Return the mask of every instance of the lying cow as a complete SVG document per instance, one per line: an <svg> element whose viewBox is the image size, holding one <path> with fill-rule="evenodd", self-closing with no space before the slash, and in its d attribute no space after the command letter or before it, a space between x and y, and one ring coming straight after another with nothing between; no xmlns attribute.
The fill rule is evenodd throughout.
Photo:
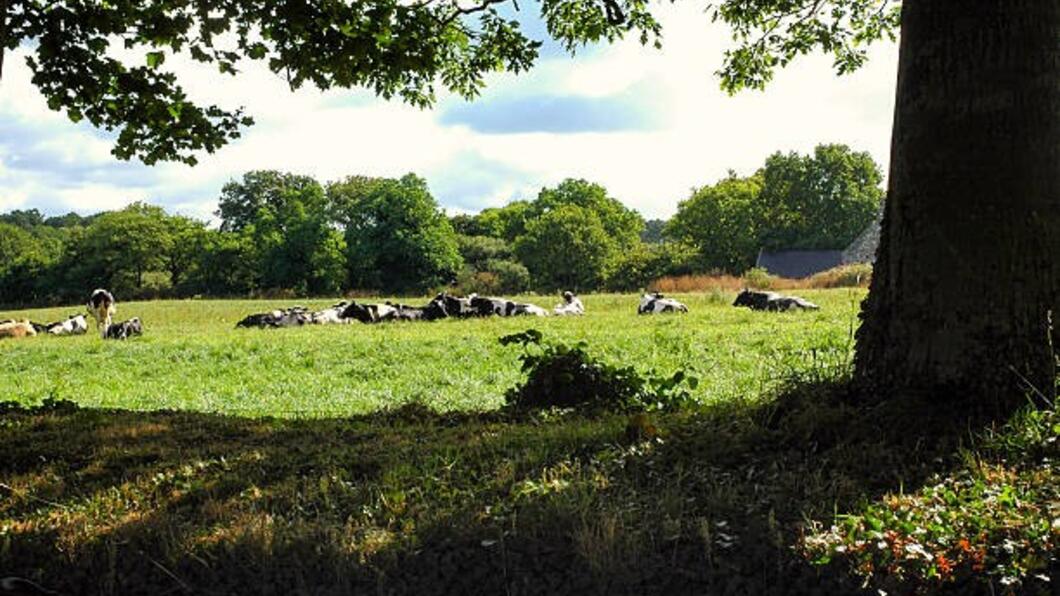
<svg viewBox="0 0 1060 596"><path fill-rule="evenodd" d="M552 311L558 316L584 315L584 307L579 298L569 291L564 291L562 295L564 302L556 306Z"/></svg>
<svg viewBox="0 0 1060 596"><path fill-rule="evenodd" d="M129 320L109 325L104 335L104 339L110 339L123 340L130 337L142 335L142 325L139 318L135 317Z"/></svg>
<svg viewBox="0 0 1060 596"><path fill-rule="evenodd" d="M348 324L352 319L343 316L350 302L342 301L328 308L314 312L310 316L311 323L316 324Z"/></svg>
<svg viewBox="0 0 1060 596"><path fill-rule="evenodd" d="M303 307L299 306L295 306L284 310L276 310L265 313L258 313L249 315L237 323L235 327L256 327L260 328L273 327L285 327L306 325L312 322L311 314Z"/></svg>
<svg viewBox="0 0 1060 596"><path fill-rule="evenodd" d="M101 332L101 336L105 337L108 329L112 322L112 318L116 311L115 300L112 294L108 291L104 289L96 289L91 294L90 299L86 305L89 313L96 320L96 328Z"/></svg>
<svg viewBox="0 0 1060 596"><path fill-rule="evenodd" d="M376 323L392 319L396 311L394 307L388 304L360 304L355 301L351 301L344 309L340 316L349 321L357 320L363 323Z"/></svg>
<svg viewBox="0 0 1060 596"><path fill-rule="evenodd" d="M81 314L70 315L66 320L50 323L43 326L43 330L38 328L38 332L47 333L55 336L78 335L87 333L88 328L85 316Z"/></svg>
<svg viewBox="0 0 1060 596"><path fill-rule="evenodd" d="M527 303L519 303L502 298L488 297L481 297L473 295L470 299L470 304L475 314L479 316L500 316L504 317L525 315L540 316L548 316L548 311L535 305Z"/></svg>
<svg viewBox="0 0 1060 596"><path fill-rule="evenodd" d="M655 293L651 294L644 294L637 310L638 314L650 314L680 312L687 313L688 309L686 305L674 299L665 297L660 293Z"/></svg>
<svg viewBox="0 0 1060 596"><path fill-rule="evenodd" d="M38 335L32 324L27 320L7 320L0 323L0 338L15 338L30 337Z"/></svg>
<svg viewBox="0 0 1060 596"><path fill-rule="evenodd" d="M732 306L744 306L753 310L774 311L786 311L794 309L817 310L819 306L802 298L794 296L788 296L773 292L744 289L737 297Z"/></svg>

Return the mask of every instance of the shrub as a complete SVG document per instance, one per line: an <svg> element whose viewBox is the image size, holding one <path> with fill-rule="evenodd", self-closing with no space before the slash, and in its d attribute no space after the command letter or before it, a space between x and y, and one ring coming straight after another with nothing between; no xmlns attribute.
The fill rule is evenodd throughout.
<svg viewBox="0 0 1060 596"><path fill-rule="evenodd" d="M512 260L492 259L486 262L486 271L494 275L498 287L496 291L502 293L518 293L526 291L530 284L530 274L527 268L520 263Z"/></svg>
<svg viewBox="0 0 1060 596"><path fill-rule="evenodd" d="M770 274L764 269L759 267L755 267L748 270L744 273L743 278L745 285L757 289L768 290L774 287L776 278Z"/></svg>
<svg viewBox="0 0 1060 596"><path fill-rule="evenodd" d="M870 283L873 270L873 265L865 262L836 267L816 274L806 280L807 287L824 289L829 288L858 287L867 287Z"/></svg>
<svg viewBox="0 0 1060 596"><path fill-rule="evenodd" d="M699 380L679 370L669 377L643 377L632 367L622 367L605 363L587 353L585 342L579 342L573 346L558 342L543 342L541 332L532 329L521 333L506 336L499 339L502 345L518 344L523 346L522 371L528 373L526 382L508 391L505 397L508 405L519 409L552 407L628 412L677 410L693 400L688 390L695 390Z"/></svg>

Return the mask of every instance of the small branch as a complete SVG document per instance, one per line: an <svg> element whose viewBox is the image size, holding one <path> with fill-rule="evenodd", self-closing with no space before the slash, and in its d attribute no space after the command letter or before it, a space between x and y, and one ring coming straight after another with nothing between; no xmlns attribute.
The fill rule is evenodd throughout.
<svg viewBox="0 0 1060 596"><path fill-rule="evenodd" d="M37 497L31 494L27 491L21 491L4 483L0 483L0 489L6 490L15 495L24 497L37 502L64 510L68 509L65 505Z"/></svg>
<svg viewBox="0 0 1060 596"><path fill-rule="evenodd" d="M483 0L481 3L463 8L454 3L455 10L448 16L439 22L443 27L450 24L461 16L475 13L483 11L496 4L502 4L510 0Z"/></svg>
<svg viewBox="0 0 1060 596"><path fill-rule="evenodd" d="M0 0L0 81L3 77L3 66L4 56L6 52L7 28L7 17L9 0Z"/></svg>

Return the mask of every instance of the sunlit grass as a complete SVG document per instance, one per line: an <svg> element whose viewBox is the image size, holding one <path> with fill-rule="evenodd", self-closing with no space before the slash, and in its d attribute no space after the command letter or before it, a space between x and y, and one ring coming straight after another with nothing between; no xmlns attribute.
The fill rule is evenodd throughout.
<svg viewBox="0 0 1060 596"><path fill-rule="evenodd" d="M371 325L360 324L260 330L235 329L233 324L247 314L292 304L279 301L171 301L119 304L118 320L140 316L146 329L143 337L123 342L103 342L95 335L0 342L0 386L7 388L5 398L32 405L48 397L70 400L84 406L143 410L176 409L254 416L315 417L356 414L416 401L438 411L492 409L502 404L504 392L518 380L517 349L499 346L498 337L529 328L541 329L546 338L588 342L591 351L607 359L666 374L683 367L701 378L695 397L703 403L732 399L754 399L813 353L839 360L848 356L861 290L805 291L805 295L822 305L820 312L768 314L730 307L732 295L702 294L678 295L692 310L687 316L636 316L636 295L585 295L587 315L579 318L499 318ZM69 308L0 312L0 317L57 320L79 309ZM550 308L555 297L523 297ZM306 301L308 307L327 306L331 300Z"/></svg>

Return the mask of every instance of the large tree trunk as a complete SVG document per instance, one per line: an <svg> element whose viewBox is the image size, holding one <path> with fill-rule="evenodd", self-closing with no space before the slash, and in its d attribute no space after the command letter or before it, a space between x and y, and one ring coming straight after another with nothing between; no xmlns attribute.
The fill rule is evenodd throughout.
<svg viewBox="0 0 1060 596"><path fill-rule="evenodd" d="M888 192L874 275L857 341L856 374L876 394L948 396L993 410L1024 400L1019 388L1031 384L1046 394L1054 388L1056 330L1050 327L1060 323L1060 0L905 0Z"/></svg>

